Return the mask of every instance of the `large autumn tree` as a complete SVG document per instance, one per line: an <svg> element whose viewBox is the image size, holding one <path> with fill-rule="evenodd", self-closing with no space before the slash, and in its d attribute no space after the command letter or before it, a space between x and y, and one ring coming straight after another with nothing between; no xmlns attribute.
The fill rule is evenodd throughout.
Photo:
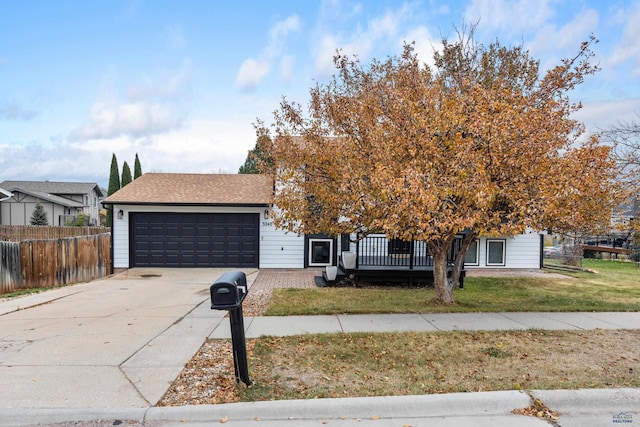
<svg viewBox="0 0 640 427"><path fill-rule="evenodd" d="M259 137L271 136L270 156L277 185L274 203L280 208L276 213L276 225L298 233L352 233L360 239L371 233L384 233L390 238L425 241L433 258L436 299L453 303L453 290L459 278L469 246L479 235L514 235L530 229L562 229L607 222L613 166L608 159L608 148L599 144L598 138L582 138L583 125L570 117L581 106L569 99L568 93L597 69L590 63L592 38L582 44L574 58L565 59L541 76L538 63L521 46L505 47L497 41L486 46L473 41L473 32L461 34L453 43L443 39L442 50L435 53L433 67L419 62L412 45L405 45L402 55L368 64L340 54L333 59L338 72L328 84L318 84L311 89L307 112L299 105L283 99L270 128L259 122L256 126ZM450 274L446 256L457 234L465 237Z"/></svg>

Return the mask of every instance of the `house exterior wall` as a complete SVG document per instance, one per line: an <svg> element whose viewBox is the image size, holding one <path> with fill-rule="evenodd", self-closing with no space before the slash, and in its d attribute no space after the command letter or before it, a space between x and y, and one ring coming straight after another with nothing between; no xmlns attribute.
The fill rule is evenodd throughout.
<svg viewBox="0 0 640 427"><path fill-rule="evenodd" d="M186 213L255 213L260 215L260 263L259 268L303 268L304 238L275 228L271 219L265 219L265 208L255 207L220 207L174 206L121 205L120 205L113 206L112 225L113 247L113 265L115 269L129 268L129 217L132 212ZM119 220L117 214L119 210L123 210L123 217Z"/></svg>
<svg viewBox="0 0 640 427"><path fill-rule="evenodd" d="M271 218L264 219L264 215L261 220L260 237L260 268L292 268L290 269L304 268L304 249L305 241L304 236L299 236L294 233L286 232L275 227Z"/></svg>
<svg viewBox="0 0 640 427"><path fill-rule="evenodd" d="M30 220L37 203L41 204L47 214L49 225L54 226L63 225L58 222L59 216L65 213L65 207L55 203L47 201L43 201L32 196L19 193L14 193L14 197L0 203L0 219L2 225L12 225L16 226L23 225L30 225Z"/></svg>
<svg viewBox="0 0 640 427"><path fill-rule="evenodd" d="M172 206L123 205L114 205L112 218L113 254L114 269L129 269L130 252L129 243L129 217L131 212L217 213L255 213L260 215L259 240L259 268L264 269L272 268L285 269L301 269L305 267L305 238L276 228L270 216L265 214L265 207L218 207ZM540 235L534 231L513 237L479 237L478 242L478 264L466 264L465 269L485 269L490 268L513 269L540 269ZM492 265L487 262L487 250L489 241L504 242L504 263L499 265ZM337 245L335 249L338 255L343 251L348 250L355 251L355 243L350 243L349 248L342 248L341 239L337 239ZM118 219L117 212L123 209L123 219ZM418 241L417 245L425 245ZM386 244L383 250L387 251Z"/></svg>
<svg viewBox="0 0 640 427"><path fill-rule="evenodd" d="M89 225L95 225L99 224L99 213L98 194L94 191L90 194L56 194L56 195L84 205L81 209L74 207L70 208L51 201L43 200L33 196L16 191L13 192L13 197L0 203L0 225L30 225L30 220L36 204L39 202L47 213L49 225L54 226L66 226L63 219L61 223L60 217L66 215L76 216L82 212L90 216Z"/></svg>
<svg viewBox="0 0 640 427"><path fill-rule="evenodd" d="M97 193L94 188L91 193L81 194L56 194L62 197L72 200L83 205L83 210L71 209L72 213L74 216L81 212L85 214L89 215L89 225L99 225L99 212L100 208L98 202L99 198Z"/></svg>
<svg viewBox="0 0 640 427"><path fill-rule="evenodd" d="M492 268L515 269L536 269L541 268L540 263L540 244L541 246L540 234L536 232L531 232L511 237L480 237L478 247L478 265L465 264L465 269L483 269ZM504 265L489 265L487 255L488 241L505 241L505 261Z"/></svg>
<svg viewBox="0 0 640 427"><path fill-rule="evenodd" d="M501 236L497 237L489 237L483 236L479 238L477 244L478 252L477 263L469 263L465 264L465 269L487 269L491 268L510 269L536 269L541 268L540 261L540 247L541 243L540 234L536 232L530 232L512 237ZM504 242L504 262L499 265L488 262L488 242ZM338 251L356 251L356 247L355 243L350 243L349 248L344 248L340 247ZM387 255L387 244L379 249L378 255ZM424 249L425 243L421 242L416 242L416 250ZM383 235L370 235L373 237L378 237Z"/></svg>

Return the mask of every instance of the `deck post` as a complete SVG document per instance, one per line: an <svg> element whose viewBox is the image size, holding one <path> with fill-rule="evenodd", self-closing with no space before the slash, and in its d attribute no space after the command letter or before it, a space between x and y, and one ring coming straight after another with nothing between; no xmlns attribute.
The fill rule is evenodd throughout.
<svg viewBox="0 0 640 427"><path fill-rule="evenodd" d="M415 242L412 238L410 245L410 260L409 269L412 270L413 270L414 266L414 246Z"/></svg>

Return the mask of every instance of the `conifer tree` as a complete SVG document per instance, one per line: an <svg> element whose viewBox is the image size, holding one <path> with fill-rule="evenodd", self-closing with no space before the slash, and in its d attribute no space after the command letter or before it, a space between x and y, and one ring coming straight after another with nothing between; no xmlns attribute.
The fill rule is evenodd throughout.
<svg viewBox="0 0 640 427"><path fill-rule="evenodd" d="M34 210L30 219L30 224L37 226L44 226L49 225L48 220L47 213L39 202L37 202Z"/></svg>
<svg viewBox="0 0 640 427"><path fill-rule="evenodd" d="M110 176L107 196L111 195L117 191L121 188L120 183L119 171L116 156L113 152L112 157L110 172ZM111 211L107 209L106 222L106 226L110 227L112 223L111 218Z"/></svg>
<svg viewBox="0 0 640 427"><path fill-rule="evenodd" d="M134 169L134 174L133 178L134 180L141 176L142 174L141 164L137 152L135 156Z"/></svg>
<svg viewBox="0 0 640 427"><path fill-rule="evenodd" d="M125 161L123 165L122 175L121 184L121 188L125 187L128 184L133 181L132 180L131 171L129 166L127 162Z"/></svg>

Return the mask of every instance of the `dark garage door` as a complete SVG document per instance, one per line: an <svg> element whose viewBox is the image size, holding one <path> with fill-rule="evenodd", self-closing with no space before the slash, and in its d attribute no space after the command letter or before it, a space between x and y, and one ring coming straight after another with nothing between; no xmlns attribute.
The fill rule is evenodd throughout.
<svg viewBox="0 0 640 427"><path fill-rule="evenodd" d="M130 242L132 267L258 267L259 245L259 214L213 214L191 213L132 213Z"/></svg>

